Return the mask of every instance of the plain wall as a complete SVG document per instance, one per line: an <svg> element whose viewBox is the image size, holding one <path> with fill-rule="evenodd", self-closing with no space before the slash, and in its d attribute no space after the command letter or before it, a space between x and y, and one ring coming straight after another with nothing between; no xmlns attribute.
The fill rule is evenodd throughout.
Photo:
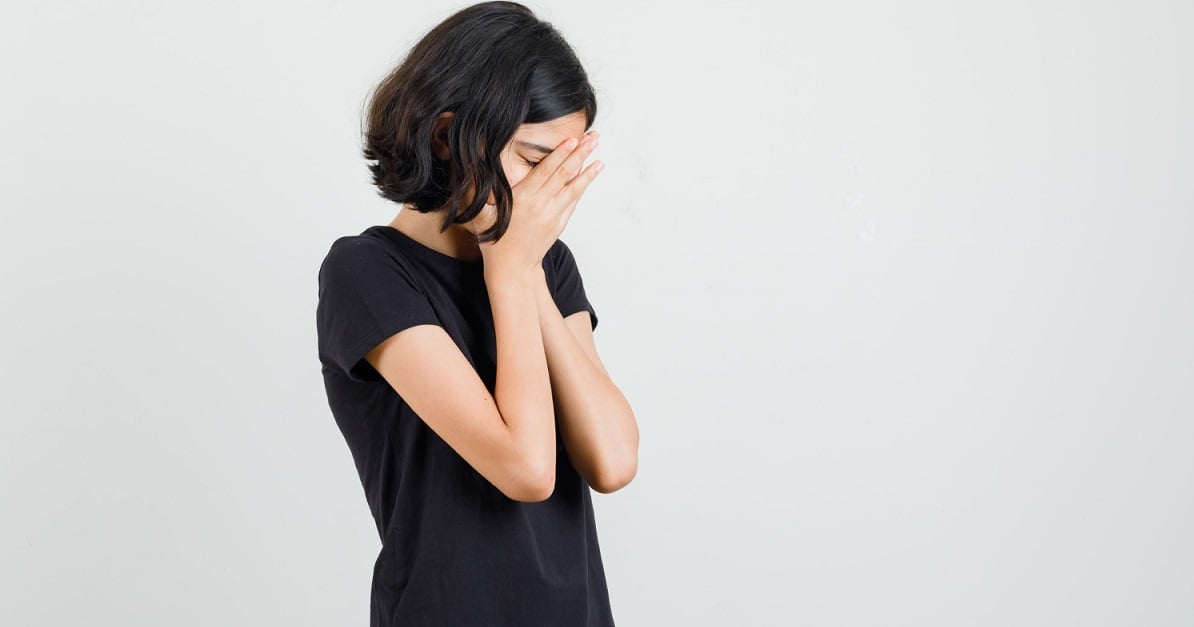
<svg viewBox="0 0 1194 627"><path fill-rule="evenodd" d="M639 474L623 491L593 497L613 608L619 625L1177 626L1194 624L1194 181L1194 13L1189 2L634 2L530 3L572 42L599 92L600 159L607 164L565 229L601 323L595 334L602 359L635 410L641 433ZM327 407L316 355L316 269L334 238L390 221L398 207L378 197L359 152L360 116L369 90L429 28L465 4L442 2L96 2L6 3L0 15L0 167L3 391L0 409L0 625L367 625L371 568L380 544L348 451Z"/></svg>

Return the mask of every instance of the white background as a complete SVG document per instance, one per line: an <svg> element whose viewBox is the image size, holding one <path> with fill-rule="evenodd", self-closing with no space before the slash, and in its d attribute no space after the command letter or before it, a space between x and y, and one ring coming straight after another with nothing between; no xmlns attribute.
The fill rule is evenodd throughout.
<svg viewBox="0 0 1194 627"><path fill-rule="evenodd" d="M600 355L634 408L641 428L640 472L631 485L611 495L594 494L612 603L619 626L830 625L1191 625L1194 621L1194 200L1194 12L1188 2L604 2L530 4L570 39L599 93L597 158L607 162L565 231L601 321L596 334ZM358 147L366 93L424 32L464 4L433 2L43 2L6 3L0 18L0 168L3 391L0 408L0 625L367 625L370 576L379 541L346 445L326 405L315 346L316 269L334 238L390 221L398 207L377 197Z"/></svg>

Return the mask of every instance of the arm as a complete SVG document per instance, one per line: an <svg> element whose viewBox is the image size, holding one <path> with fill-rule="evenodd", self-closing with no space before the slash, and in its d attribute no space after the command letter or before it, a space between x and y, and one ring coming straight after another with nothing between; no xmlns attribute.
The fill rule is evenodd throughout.
<svg viewBox="0 0 1194 627"><path fill-rule="evenodd" d="M541 272L492 272L485 270L497 340L498 358L495 388L493 397L444 328L424 323L392 335L367 354L366 358L423 421L425 422L486 479L511 499L529 502L546 500L555 489L556 439L550 384L532 285L546 283Z"/></svg>
<svg viewBox="0 0 1194 627"><path fill-rule="evenodd" d="M543 347L546 353L553 398L562 438L572 463L593 489L603 493L615 492L630 482L637 472L639 435L636 419L627 400L610 378L597 354L588 312L579 312L564 319L545 282L536 282L535 291Z"/></svg>

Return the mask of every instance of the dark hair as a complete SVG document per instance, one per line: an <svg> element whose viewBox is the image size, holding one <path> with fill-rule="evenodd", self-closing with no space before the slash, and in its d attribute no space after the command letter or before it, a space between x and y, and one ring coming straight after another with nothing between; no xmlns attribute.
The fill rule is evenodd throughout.
<svg viewBox="0 0 1194 627"><path fill-rule="evenodd" d="M446 208L441 230L477 217L492 192L497 212L495 225L480 236L482 243L499 239L507 228L512 210L512 191L501 165L500 154L520 124L543 122L584 111L587 131L596 116L596 95L572 48L550 23L539 20L530 9L517 2L482 2L456 12L428 32L370 95L362 154L367 160L380 196L425 213ZM433 132L436 118L445 111L453 114L446 136L448 160L439 158L433 149Z"/></svg>

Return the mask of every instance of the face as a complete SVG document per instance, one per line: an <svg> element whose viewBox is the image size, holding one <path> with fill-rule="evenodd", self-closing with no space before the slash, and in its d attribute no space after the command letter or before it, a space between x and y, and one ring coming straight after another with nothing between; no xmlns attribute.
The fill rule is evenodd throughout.
<svg viewBox="0 0 1194 627"><path fill-rule="evenodd" d="M501 164L512 188L528 174L533 166L544 158L563 141L569 138L582 139L585 131L585 115L582 110L556 119L540 123L524 124L520 126L504 149L501 155Z"/></svg>

